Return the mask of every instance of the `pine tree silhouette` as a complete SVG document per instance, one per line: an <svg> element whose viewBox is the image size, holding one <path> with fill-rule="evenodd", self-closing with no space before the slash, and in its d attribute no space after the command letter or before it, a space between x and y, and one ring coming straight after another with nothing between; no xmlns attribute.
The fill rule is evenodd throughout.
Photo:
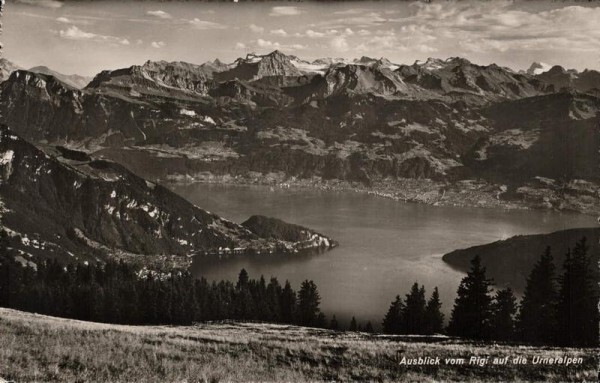
<svg viewBox="0 0 600 383"><path fill-rule="evenodd" d="M320 303L320 296L316 284L312 281L305 280L301 285L298 295L298 308L297 306L299 324L306 326L316 326L322 323L317 323L317 319L320 313L319 307Z"/></svg>
<svg viewBox="0 0 600 383"><path fill-rule="evenodd" d="M597 305L598 299L597 270L593 269L587 253L588 249L585 236L575 246L572 253L568 252L564 264L564 272L560 282L557 310L558 345L567 346L598 346L598 323L599 319Z"/></svg>
<svg viewBox="0 0 600 383"><path fill-rule="evenodd" d="M496 340L505 341L513 340L515 336L515 318L517 310L517 304L516 299L511 289L509 287L498 291L495 296L492 306L491 338Z"/></svg>
<svg viewBox="0 0 600 383"><path fill-rule="evenodd" d="M482 265L480 257L476 255L471 262L471 268L466 277L462 279L457 292L457 296L447 330L449 334L474 339L489 339L490 335L491 307L492 299L490 292L491 280L486 278L485 269Z"/></svg>
<svg viewBox="0 0 600 383"><path fill-rule="evenodd" d="M349 327L349 331L355 332L358 331L358 327L357 322L355 317L353 316L350 323Z"/></svg>
<svg viewBox="0 0 600 383"><path fill-rule="evenodd" d="M404 330L409 334L423 334L425 331L425 309L426 305L425 290L423 286L419 287L418 283L414 283L410 291L406 296L405 301L405 308L402 314L402 319Z"/></svg>
<svg viewBox="0 0 600 383"><path fill-rule="evenodd" d="M425 310L425 334L437 334L443 332L443 326L444 316L441 310L442 303L441 302L438 289L436 286L430 298L427 303Z"/></svg>
<svg viewBox="0 0 600 383"><path fill-rule="evenodd" d="M557 295L555 279L555 268L551 253L551 248L548 246L529 274L520 309L517 326L517 330L519 338L527 342L534 343L554 343L557 329L556 314Z"/></svg>
<svg viewBox="0 0 600 383"><path fill-rule="evenodd" d="M339 330L339 324L335 315L334 314L331 320L329 328L332 330Z"/></svg>
<svg viewBox="0 0 600 383"><path fill-rule="evenodd" d="M290 283L286 280L282 293L280 301L281 310L282 322L287 323L296 323L297 299L296 294L291 287Z"/></svg>
<svg viewBox="0 0 600 383"><path fill-rule="evenodd" d="M391 304L383 320L382 327L384 333L389 334L399 334L403 333L402 318L404 307L404 303L398 294L395 299Z"/></svg>

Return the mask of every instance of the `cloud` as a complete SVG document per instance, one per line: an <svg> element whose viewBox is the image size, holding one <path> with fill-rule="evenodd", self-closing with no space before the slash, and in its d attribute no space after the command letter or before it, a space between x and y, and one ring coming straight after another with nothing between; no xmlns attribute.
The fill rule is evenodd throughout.
<svg viewBox="0 0 600 383"><path fill-rule="evenodd" d="M61 1L52 0L18 0L15 2L28 5L37 6L54 9L62 8L63 4Z"/></svg>
<svg viewBox="0 0 600 383"><path fill-rule="evenodd" d="M270 32L271 34L279 36L284 37L288 36L288 33L283 29L277 29L275 30L271 30Z"/></svg>
<svg viewBox="0 0 600 383"><path fill-rule="evenodd" d="M246 49L246 45L244 43L238 42L237 42L235 46L235 49Z"/></svg>
<svg viewBox="0 0 600 383"><path fill-rule="evenodd" d="M166 45L167 44L162 41L152 41L150 45L151 45L151 47L158 49L165 47Z"/></svg>
<svg viewBox="0 0 600 383"><path fill-rule="evenodd" d="M367 12L368 10L364 8L351 8L346 10L333 12L333 14L340 15L347 15L362 14Z"/></svg>
<svg viewBox="0 0 600 383"><path fill-rule="evenodd" d="M162 19L171 19L172 17L170 14L164 11L160 10L155 10L151 11L147 11L146 14L152 16Z"/></svg>
<svg viewBox="0 0 600 383"><path fill-rule="evenodd" d="M262 48L279 48L280 46L280 44L276 42L275 43L267 40L259 39L257 41L257 45Z"/></svg>
<svg viewBox="0 0 600 383"><path fill-rule="evenodd" d="M82 20L64 17L65 16L60 16L62 17L58 17L54 20L60 23L66 24L77 25L88 25L91 23L90 22L86 20Z"/></svg>
<svg viewBox="0 0 600 383"><path fill-rule="evenodd" d="M346 37L342 36L337 36L333 38L332 38L330 42L330 44L331 48L335 49L335 50L343 52L348 50L349 46L348 41L347 43Z"/></svg>
<svg viewBox="0 0 600 383"><path fill-rule="evenodd" d="M362 27L377 26L384 23L388 20L376 12L371 12L357 16L334 19L329 21L324 25L334 28L339 28L352 26L357 27Z"/></svg>
<svg viewBox="0 0 600 383"><path fill-rule="evenodd" d="M114 36L102 35L84 31L73 25L65 30L60 30L58 33L60 37L66 39L71 40L88 41L103 42L115 44L125 45L129 45L130 43L128 39Z"/></svg>
<svg viewBox="0 0 600 383"><path fill-rule="evenodd" d="M491 2L471 4L450 4L441 2L432 4L418 3L410 4L417 10L413 16L390 20L401 24L402 31L421 39L426 35L438 37L440 44L450 44L457 50L457 54L480 54L486 52L506 53L511 52L554 52L553 56L564 56L565 52L591 52L600 48L600 7L569 6L536 12L522 10L512 6L512 2ZM414 44L416 49L424 49L421 41ZM431 48L431 44L426 44Z"/></svg>
<svg viewBox="0 0 600 383"><path fill-rule="evenodd" d="M264 28L254 24L251 24L248 26L251 31L256 33L260 33L264 32Z"/></svg>
<svg viewBox="0 0 600 383"><path fill-rule="evenodd" d="M202 30L221 29L225 29L228 27L225 25L209 21L201 20L197 18L192 19L188 22L196 29Z"/></svg>
<svg viewBox="0 0 600 383"><path fill-rule="evenodd" d="M312 30L308 29L305 33L307 37L312 38L320 38L325 36L325 33L319 32Z"/></svg>
<svg viewBox="0 0 600 383"><path fill-rule="evenodd" d="M256 46L260 48L266 49L273 50L277 49L278 50L290 51L306 49L307 47L303 45L299 44L282 44L278 42L274 42L267 40L261 39L256 40Z"/></svg>
<svg viewBox="0 0 600 383"><path fill-rule="evenodd" d="M276 7L272 7L271 12L268 14L271 16L292 16L301 14L302 12L298 7L294 6L274 6Z"/></svg>

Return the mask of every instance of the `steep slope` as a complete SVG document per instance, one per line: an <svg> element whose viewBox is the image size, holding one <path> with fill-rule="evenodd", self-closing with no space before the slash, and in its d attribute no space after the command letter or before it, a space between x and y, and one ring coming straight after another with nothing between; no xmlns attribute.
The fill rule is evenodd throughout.
<svg viewBox="0 0 600 383"><path fill-rule="evenodd" d="M511 175L515 179L531 178L536 176L559 180L585 179L590 180L600 180L600 169L596 166L600 160L598 145L600 141L600 132L598 128L598 112L600 108L600 100L594 97L566 92L496 104L485 110L485 114L494 124L494 133L473 147L472 160L468 162L483 175Z"/></svg>
<svg viewBox="0 0 600 383"><path fill-rule="evenodd" d="M423 88L431 90L450 98L462 100L470 103L481 104L504 99L514 99L535 96L551 91L547 85L530 76L516 73L496 65L482 66L474 64L463 58L454 57L444 60L430 58L424 63L417 62L410 66L402 65L396 70L407 83L415 84Z"/></svg>
<svg viewBox="0 0 600 383"><path fill-rule="evenodd" d="M302 75L299 69L294 66L291 61L295 57L288 56L277 50L265 55L258 55L250 54L243 58L238 59L234 64L232 64L230 69L215 74L216 81L227 81L236 79L241 80L254 80L266 77L282 76L285 77L293 77Z"/></svg>
<svg viewBox="0 0 600 383"><path fill-rule="evenodd" d="M555 66L543 73L538 74L536 77L542 81L553 85L556 90L571 89L583 92L596 91L596 92L600 91L600 72L593 70L587 70L580 72L572 69L568 70L560 66Z"/></svg>
<svg viewBox="0 0 600 383"><path fill-rule="evenodd" d="M328 238L307 228L297 225L288 224L278 219L254 215L241 224L252 232L260 237L265 238L280 239L291 242L303 243L307 247L325 247L327 248L337 246L337 243L333 242Z"/></svg>
<svg viewBox="0 0 600 383"><path fill-rule="evenodd" d="M323 98L341 93L360 94L374 93L381 95L389 95L400 94L407 95L409 88L399 76L387 67L374 65L370 66L353 64L341 66L333 67L325 74L324 79L326 83L326 87L320 95Z"/></svg>
<svg viewBox="0 0 600 383"><path fill-rule="evenodd" d="M307 247L305 243L275 237L263 238L241 226L198 208L167 189L138 177L113 162L91 158L82 153L57 147L56 157L50 156L20 138L3 126L0 131L0 168L2 179L0 186L0 198L2 202L2 224L11 236L11 245L29 260L51 256L66 259L77 257L83 260L94 261L109 256L123 257L127 260L140 261L140 255L188 255L199 253L255 252L292 251ZM148 262L153 262L155 258L147 257Z"/></svg>
<svg viewBox="0 0 600 383"><path fill-rule="evenodd" d="M18 67L18 66L8 60L4 58L0 58L0 82L4 81L9 78L10 74L15 71L21 68Z"/></svg>
<svg viewBox="0 0 600 383"><path fill-rule="evenodd" d="M142 95L155 96L192 98L205 95L210 87L210 79L217 69L213 63L200 65L191 64L183 62L149 61L140 66L135 65L128 68L111 71L104 71L97 75L86 88L101 92L123 94L134 98Z"/></svg>
<svg viewBox="0 0 600 383"><path fill-rule="evenodd" d="M558 275L562 274L562 266L568 249L573 248L576 242L586 237L589 248L588 253L593 261L591 266L596 265L600 257L600 246L598 245L600 237L600 228L584 228L559 231L548 234L517 236L504 240L451 252L443 256L443 260L449 264L463 271L468 271L471 259L477 255L481 257L482 263L487 269L487 275L493 278L498 287L507 284L522 293L525 286L526 279L534 265L544 252L547 246L551 247L552 254Z"/></svg>
<svg viewBox="0 0 600 383"><path fill-rule="evenodd" d="M89 77L77 75L78 74L66 75L61 73L53 70L45 66L37 66L29 69L30 72L38 73L47 75L52 76L69 85L75 88L79 89L83 89L92 79Z"/></svg>
<svg viewBox="0 0 600 383"><path fill-rule="evenodd" d="M52 76L20 70L14 71L8 80L0 84L1 100L0 110L3 117L3 122L17 127L18 133L28 139L37 141L46 139L54 140L66 137L76 132L78 137L98 135L99 131L85 131L82 127L82 118L84 113L83 92L64 83Z"/></svg>

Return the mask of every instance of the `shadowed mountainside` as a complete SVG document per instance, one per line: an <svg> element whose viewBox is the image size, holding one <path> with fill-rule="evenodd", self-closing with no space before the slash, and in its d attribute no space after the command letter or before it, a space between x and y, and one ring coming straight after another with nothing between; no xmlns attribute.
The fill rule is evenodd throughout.
<svg viewBox="0 0 600 383"><path fill-rule="evenodd" d="M9 235L11 245L19 254L22 263L34 262L39 257L53 257L65 260L97 261L109 257L116 257L131 261L138 261L144 265L162 260L166 266L171 262L184 266L191 261L190 256L197 253L220 254L232 252L293 252L306 248L329 248L329 242L306 239L295 241L280 237L275 232L264 238L238 224L229 221L195 206L163 186L145 180L133 174L120 165L108 160L93 158L83 153L61 147L43 152L20 138L6 127L0 127L0 170L1 174L0 193L2 225ZM288 224L278 220L280 227L286 228ZM252 228L260 233L261 224ZM296 230L297 226L291 224L288 230ZM306 236L310 237L313 233L307 230ZM333 242L323 235L321 239Z"/></svg>
<svg viewBox="0 0 600 383"><path fill-rule="evenodd" d="M518 291L523 291L530 271L548 246L550 245L557 275L562 275L563 265L567 251L575 246L576 242L586 237L589 248L588 253L595 264L600 258L600 248L598 244L600 239L600 228L584 228L559 231L547 234L529 235L522 235L491 243L453 251L443 256L443 260L452 266L464 271L469 269L471 259L477 255L481 256L481 264L487 268L488 276L494 279L495 283L500 286L508 284Z"/></svg>

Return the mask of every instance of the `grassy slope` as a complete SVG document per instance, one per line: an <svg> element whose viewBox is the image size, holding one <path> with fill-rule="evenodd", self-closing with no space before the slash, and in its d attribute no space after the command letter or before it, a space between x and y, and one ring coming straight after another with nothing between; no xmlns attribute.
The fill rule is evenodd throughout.
<svg viewBox="0 0 600 383"><path fill-rule="evenodd" d="M189 327L147 326L121 326L77 321L26 313L8 309L0 309L0 378L21 382L36 381L154 382L197 381L305 381L309 380L368 381L429 381L434 380L477 381L545 381L594 380L597 376L595 371L597 350L568 350L568 355L584 357L584 366L534 368L530 366L480 367L466 365L461 367L400 367L395 358L397 350L404 350L407 357L430 356L446 356L466 357L473 355L509 356L526 355L560 356L565 352L558 349L503 346L499 345L485 346L442 339L441 343L408 342L386 337L352 333L341 333L290 326L258 324L205 324Z"/></svg>

